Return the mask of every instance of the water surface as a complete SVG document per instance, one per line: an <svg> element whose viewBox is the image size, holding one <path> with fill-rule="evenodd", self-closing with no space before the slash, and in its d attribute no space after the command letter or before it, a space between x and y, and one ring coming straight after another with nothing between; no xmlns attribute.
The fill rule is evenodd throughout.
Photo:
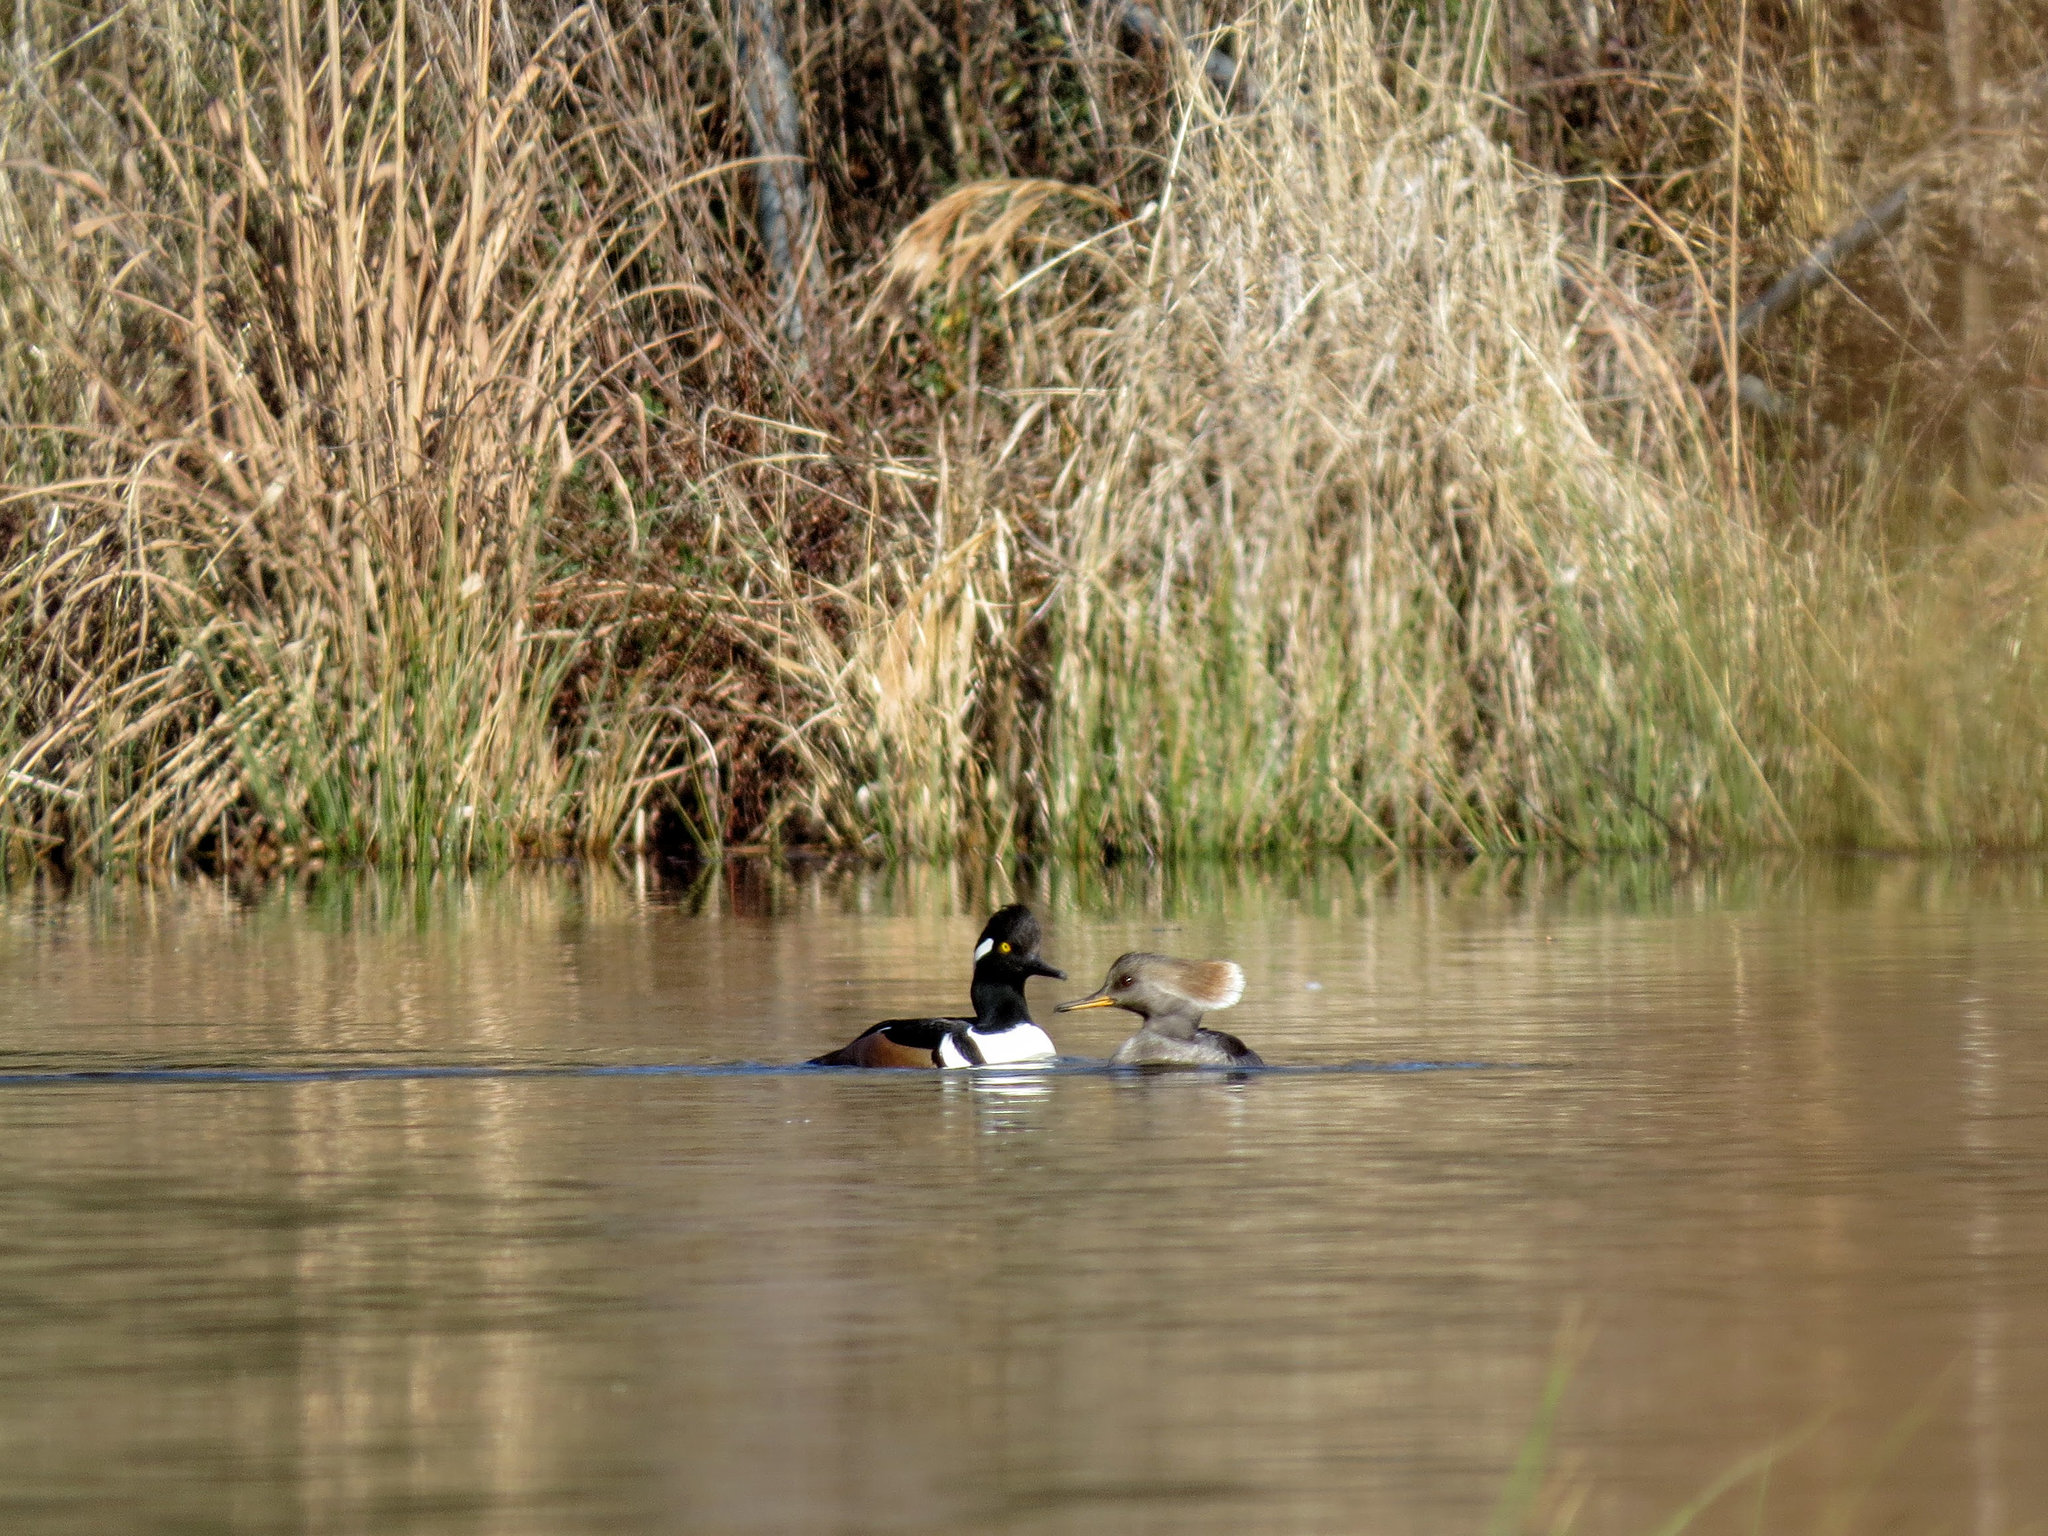
<svg viewBox="0 0 2048 1536"><path fill-rule="evenodd" d="M9 1531L1481 1533L1508 1483L1568 1319L1580 1341L1530 1528L1645 1534L1759 1449L1783 1448L1771 1471L1708 1508L1695 1530L2019 1533L2048 1522L2048 874L2037 864L1928 865L1870 860L1733 866L1321 866L1303 872L998 876L733 866L693 886L608 870L540 869L489 882L16 887L0 925L0 1515ZM1438 1070L1219 1075L536 1072L800 1061L884 1014L957 1006L982 917L1012 895L1033 901L1071 983L1031 983L1040 1016L1077 1056L1113 1049L1124 1015L1050 1016L1128 947L1239 959L1250 985L1226 1023L1276 1063L1489 1063Z"/></svg>

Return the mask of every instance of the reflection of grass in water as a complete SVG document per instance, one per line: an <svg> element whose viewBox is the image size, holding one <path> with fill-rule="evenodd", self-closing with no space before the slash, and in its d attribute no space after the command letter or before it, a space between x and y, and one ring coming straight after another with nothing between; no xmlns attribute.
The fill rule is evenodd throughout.
<svg viewBox="0 0 2048 1536"><path fill-rule="evenodd" d="M1571 1531L1587 1492L1584 1487L1546 1488L1559 1413L1572 1377L1591 1339L1585 1324L1574 1316L1561 1327L1535 1415L1487 1528L1487 1536L1519 1536L1538 1531L1560 1536ZM1653 1530L1653 1536L1680 1536L1713 1506L1747 1486L1753 1490L1753 1508L1747 1525L1752 1536L1762 1536L1772 1472L1822 1431L1832 1416L1825 1413L1733 1463ZM1959 1370L1959 1364L1940 1374L1918 1401L1896 1420L1853 1483L1832 1497L1815 1530L1818 1536L1837 1536L1848 1529L1882 1470L1891 1464L1934 1413L1940 1398Z"/></svg>
<svg viewBox="0 0 2048 1536"><path fill-rule="evenodd" d="M683 865L622 857L521 863L496 872L332 865L220 879L193 875L75 880L0 866L0 894L75 895L108 924L131 920L147 909L227 899L253 917L312 918L330 925L403 923L421 927L575 910L598 921L653 902L694 915L797 913L821 904L876 915L979 919L1010 901L1023 901L1047 917L1256 920L1282 913L1326 920L1452 906L1482 917L1661 916L1836 908L1877 913L2026 909L2048 905L2048 869L2036 861L1755 854L1696 861L1660 854L1583 857L1554 853L1468 858L1353 853L1121 862L972 858L876 862L854 857L791 861L753 854Z"/></svg>
<svg viewBox="0 0 2048 1536"><path fill-rule="evenodd" d="M46 871L0 879L0 900L38 904L50 917L94 937L112 938L162 922L220 920L248 933L504 930L508 932L629 918L652 902L696 912L707 907L719 869L713 865L664 884L658 874L625 861L527 861L491 871L360 866L218 876L179 874L150 879L114 876L68 879Z"/></svg>
<svg viewBox="0 0 2048 1536"><path fill-rule="evenodd" d="M1050 915L1254 918L1283 910L1315 917L1365 916L1422 903L1450 903L1478 912L1648 916L1836 907L1884 912L2036 907L2048 903L2048 867L2030 859L1888 858L1764 851L1700 859L1665 853L1582 856L1556 851L1468 858L1458 855L1391 855L1375 850L1100 862L1092 859L962 858L946 861L820 861L790 868L771 860L735 859L728 863L745 880L791 898L818 879L900 912L967 917L1019 899Z"/></svg>

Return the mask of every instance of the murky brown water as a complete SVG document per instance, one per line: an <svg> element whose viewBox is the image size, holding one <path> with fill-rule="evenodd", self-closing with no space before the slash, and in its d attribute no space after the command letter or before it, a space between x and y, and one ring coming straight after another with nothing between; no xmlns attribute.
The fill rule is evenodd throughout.
<svg viewBox="0 0 2048 1536"><path fill-rule="evenodd" d="M1483 1533L1528 1434L1565 1318L1584 1334L1530 1527L1648 1534L1752 1452L1788 1445L1775 1467L1706 1510L1699 1531L2020 1533L2048 1518L2048 868L1856 861L1675 872L1664 866L1358 869L1025 881L734 868L693 892L559 869L463 884L12 892L0 910L0 1073L131 1067L789 1062L839 1042L877 1015L955 1004L986 908L1019 892L1040 906L1071 985L1032 983L1042 1019L1129 946L1240 959L1251 987L1227 1023L1277 1063L1492 1062L1488 1070L1164 1077L801 1073L0 1084L0 1520L7 1531L1366 1533ZM1064 1049L1107 1052L1121 1014L1050 1020Z"/></svg>

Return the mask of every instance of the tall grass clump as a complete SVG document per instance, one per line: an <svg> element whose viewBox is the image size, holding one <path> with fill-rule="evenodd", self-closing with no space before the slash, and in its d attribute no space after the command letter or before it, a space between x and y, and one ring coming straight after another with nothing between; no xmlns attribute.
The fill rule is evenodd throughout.
<svg viewBox="0 0 2048 1536"><path fill-rule="evenodd" d="M590 664L588 635L534 624L545 533L593 430L594 330L622 305L614 270L636 228L559 128L594 17L580 7L511 58L490 6L399 5L383 12L290 0L246 31L234 12L157 7L134 49L85 72L19 52L0 121L0 321L7 331L0 459L12 536L0 597L9 678L5 775L12 823L100 858L160 858L239 838L416 862L615 837L652 734L645 723L606 714L627 691L594 699L580 731L557 718L565 675Z"/></svg>
<svg viewBox="0 0 2048 1536"><path fill-rule="evenodd" d="M1355 11L1305 11L1277 107L1242 119L1187 116L1122 316L1076 363L1091 409L1067 413L1074 438L1056 532L1067 569L1053 627L1047 815L1068 837L1150 847L1222 849L1383 839L1407 845L1494 844L1546 835L1587 792L1576 734L1601 697L1625 688L1616 641L1656 619L1643 607L1639 567L1689 508L1677 463L1626 465L1591 429L1560 292L1566 259L1557 190L1520 170L1488 134L1455 53L1416 50L1387 69L1388 40Z"/></svg>
<svg viewBox="0 0 2048 1536"><path fill-rule="evenodd" d="M1797 605L1773 619L1774 628L1803 638L1799 680L1805 709L1775 734L1786 743L1786 802L1800 841L1822 845L1945 850L2037 850L2048 845L2048 604L2048 520L2038 511L2001 518L1951 544L1890 554L1857 541L1837 545L1814 557L1811 586L1789 593Z"/></svg>
<svg viewBox="0 0 2048 1536"><path fill-rule="evenodd" d="M1741 742L1744 678L1724 675L1758 593L1728 590L1762 554L1750 522L1711 503L1713 469L1675 394L1646 369L1620 415L1601 405L1570 290L1587 288L1556 183L1518 164L1492 136L1471 50L1388 34L1355 7L1295 7L1248 23L1286 41L1260 110L1224 115L1190 62L1175 132L1147 207L1023 241L1015 187L979 190L996 215L968 218L957 193L905 231L889 275L949 314L963 385L938 423L945 459L927 469L940 497L972 506L937 519L917 602L892 602L854 635L854 656L919 615L927 748L860 782L862 794L936 804L980 768L1012 794L978 806L1001 830L1081 852L1235 850L1305 845L1488 846L1561 838L1603 843L1668 842L1673 816L1720 815L1726 831L1751 830L1767 793ZM907 695L900 644L859 674L881 686L878 722Z"/></svg>
<svg viewBox="0 0 2048 1536"><path fill-rule="evenodd" d="M1257 8L1236 24L1263 71L1256 105L1228 111L1187 54L1143 204L1108 207L1088 190L1013 179L958 188L905 228L878 277L877 313L914 334L939 400L923 449L883 466L911 512L871 508L862 579L832 589L802 640L806 813L850 839L931 852L969 843L1161 854L1360 844L1453 848L1785 845L2040 846L2048 805L2031 576L2043 569L2038 539L2004 539L2021 563L1993 605L1969 600L1985 556L1901 540L1898 521L1872 511L1885 461L1828 498L1828 475L1787 456L1786 436L1693 381L1726 281L1687 259L1688 304L1669 305L1671 270L1591 227L1563 181L1510 153L1489 91L1491 34L1413 28L1348 6Z"/></svg>

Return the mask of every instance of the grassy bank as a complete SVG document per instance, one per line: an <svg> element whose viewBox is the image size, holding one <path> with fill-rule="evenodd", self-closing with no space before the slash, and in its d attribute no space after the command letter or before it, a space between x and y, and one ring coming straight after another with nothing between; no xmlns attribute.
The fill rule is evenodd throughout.
<svg viewBox="0 0 2048 1536"><path fill-rule="evenodd" d="M1541 111L1502 105L1540 57L1530 35L1350 7L1253 9L1231 39L1258 63L1258 102L1225 105L1185 50L1140 52L991 5L987 36L1036 41L1009 78L963 37L957 79L933 96L931 43L877 43L866 10L792 39L802 70L891 83L888 100L807 94L823 225L800 340L756 243L734 56L711 10L293 3L230 17L156 0L110 18L62 4L24 6L0 115L0 371L4 822L14 851L93 863L353 857L426 864L632 842L827 841L901 854L1036 847L1092 856L1301 847L2042 846L2048 754L2035 603L2048 537L2012 451L1965 516L1945 484L1985 473L1982 412L1929 410L1925 362L1813 397L1804 425L1734 411L1699 357L1748 239L1796 253L1793 211L1848 161L1764 130L1826 104L1839 135L1873 132L1845 86L1759 22L1753 77L1698 74L1657 122L1686 132L1601 150L1659 166L1660 186L1592 177L1552 90ZM1849 357L1841 304L1797 323L1798 358ZM1719 11L1699 22L1697 64L1721 48ZM951 174L932 168L940 102ZM1786 387L1793 363L1742 361Z"/></svg>

